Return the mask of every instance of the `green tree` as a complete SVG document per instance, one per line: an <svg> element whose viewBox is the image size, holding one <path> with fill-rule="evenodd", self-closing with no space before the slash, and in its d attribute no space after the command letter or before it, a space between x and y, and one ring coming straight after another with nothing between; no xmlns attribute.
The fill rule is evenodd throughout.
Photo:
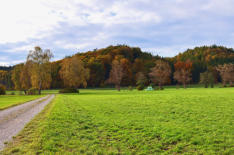
<svg viewBox="0 0 234 155"><path fill-rule="evenodd" d="M204 84L205 88L208 88L210 84L213 89L214 85L215 79L212 72L207 71L203 73L200 73L200 83L203 84Z"/></svg>
<svg viewBox="0 0 234 155"><path fill-rule="evenodd" d="M136 75L136 79L137 83L136 81L137 87L138 90L143 90L145 86L148 81L148 80L145 75L141 72L138 72Z"/></svg>

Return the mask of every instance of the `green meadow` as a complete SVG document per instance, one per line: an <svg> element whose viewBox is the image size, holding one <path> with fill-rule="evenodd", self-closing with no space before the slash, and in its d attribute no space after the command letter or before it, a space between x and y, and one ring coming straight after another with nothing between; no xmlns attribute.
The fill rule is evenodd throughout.
<svg viewBox="0 0 234 155"><path fill-rule="evenodd" d="M179 89L169 88L162 91L134 91L123 90L119 92L115 90L81 90L79 94L57 95L53 102L48 105L40 114L31 121L19 135L14 138L14 142L9 144L2 153L5 154L56 154L54 153L63 154L234 154L234 112L234 88L199 88Z"/></svg>
<svg viewBox="0 0 234 155"><path fill-rule="evenodd" d="M33 95L35 96L26 95L28 96L24 95L0 95L0 110L1 110L14 106L24 103L28 101L34 100L38 98L42 97L44 96Z"/></svg>

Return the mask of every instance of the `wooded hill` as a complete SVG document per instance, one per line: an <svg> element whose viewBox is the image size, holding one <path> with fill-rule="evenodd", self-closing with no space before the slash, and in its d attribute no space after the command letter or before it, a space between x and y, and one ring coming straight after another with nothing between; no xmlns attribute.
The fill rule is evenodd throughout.
<svg viewBox="0 0 234 155"><path fill-rule="evenodd" d="M199 77L201 72L205 72L207 69L221 65L227 63L234 63L234 50L231 48L225 48L227 47L212 45L214 46L207 46L197 47L193 49L189 49L182 53L181 53L174 57L169 59L174 63L177 61L185 61L190 60L192 63L193 64L192 69L192 82L195 83L199 82Z"/></svg>
<svg viewBox="0 0 234 155"><path fill-rule="evenodd" d="M51 63L51 75L52 79L51 88L60 88L64 87L63 81L59 73L61 69L61 65L63 61L72 57L76 57L82 60L84 64L84 67L89 69L89 79L87 82L87 87L104 87L108 85L106 81L109 77L112 66L112 62L115 60L119 61L123 69L123 77L121 82L121 86L135 86L137 77L136 76L139 72L143 73L147 79L147 84L149 84L153 81L150 80L149 74L151 70L155 65L155 61L161 59L169 63L172 70L171 75L171 79L167 84L177 84L173 78L174 68L174 64L178 62L185 62L189 60L192 64L191 73L192 71L192 79L191 83L198 83L199 81L200 73L204 72L209 69L210 71L218 65L228 63L234 63L234 50L231 48L225 48L227 47L212 45L214 46L207 46L197 47L193 49L189 49L182 53L181 53L174 57L170 58L165 58L158 56L154 56L150 53L144 52L138 47L130 47L126 45L118 45L116 46L111 46L101 49L97 49L83 53L78 53L72 56L64 58L63 60L56 61ZM220 78L217 73L216 79L220 81ZM3 83L4 79L0 79L0 83ZM8 84L8 87L12 86L12 84Z"/></svg>
<svg viewBox="0 0 234 155"><path fill-rule="evenodd" d="M9 71L14 67L9 66L11 67L4 66L0 66L0 70Z"/></svg>

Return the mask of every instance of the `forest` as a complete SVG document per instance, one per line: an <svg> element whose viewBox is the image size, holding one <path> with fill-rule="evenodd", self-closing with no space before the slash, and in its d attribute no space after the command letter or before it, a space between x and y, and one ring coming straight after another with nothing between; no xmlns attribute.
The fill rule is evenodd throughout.
<svg viewBox="0 0 234 155"><path fill-rule="evenodd" d="M0 67L0 84L4 85L7 89L15 89L22 90L34 87L42 89L58 89L66 87L110 87L114 85L119 89L122 87L136 86L144 88L145 86L152 85L157 85L161 88L164 85L173 85L180 84L184 85L189 84L205 83L203 84L223 82L223 84L230 83L232 86L233 78L234 49L215 45L198 47L188 50L173 57L163 57L142 51L139 47L132 47L125 45L117 45L85 52L66 57L62 60L50 62L50 58L52 57L52 53L50 51L47 66L42 70L47 70L47 74L43 76L49 81L46 84L34 85L36 77L32 77L28 76L30 71L32 60L28 60L24 63L9 67ZM44 51L39 47L35 47L35 50ZM37 75L34 67L34 71L33 75ZM20 74L23 74L21 78L20 80ZM228 73L224 71L227 70L229 69Z"/></svg>

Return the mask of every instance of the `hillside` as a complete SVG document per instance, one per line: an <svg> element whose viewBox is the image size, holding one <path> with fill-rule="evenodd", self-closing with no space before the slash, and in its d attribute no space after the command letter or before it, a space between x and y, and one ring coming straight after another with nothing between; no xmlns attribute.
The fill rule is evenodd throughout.
<svg viewBox="0 0 234 155"><path fill-rule="evenodd" d="M12 69L14 67L9 66L11 67L4 66L0 66L0 70L8 71Z"/></svg>
<svg viewBox="0 0 234 155"><path fill-rule="evenodd" d="M189 49L184 52L179 54L176 56L172 58L172 62L181 61L185 61L189 60L192 61L193 65L192 72L193 83L194 81L195 83L199 81L199 75L200 73L205 71L209 68L211 68L221 64L228 63L234 63L234 50L231 48L227 48L223 46L218 46L214 45L212 46L207 46L197 47L193 49Z"/></svg>
<svg viewBox="0 0 234 155"><path fill-rule="evenodd" d="M189 49L182 53L181 53L174 57L174 59L179 60L185 61L188 59L189 59L194 62L198 61L206 63L208 65L215 65L227 63L232 62L234 62L234 50L231 48L227 48L223 46L218 46L215 45L211 46L207 46L197 47L193 49Z"/></svg>
<svg viewBox="0 0 234 155"><path fill-rule="evenodd" d="M85 67L89 68L90 72L90 78L88 82L88 86L93 87L95 87L104 86L107 79L108 79L111 68L112 60L116 59L120 60L122 65L124 66L124 71L125 75L122 81L122 85L124 86L135 85L135 77L136 73L141 72L145 73L147 75L150 69L154 66L154 62L156 59L160 59L160 57L158 56L154 56L149 53L145 52L142 52L140 48L134 47L130 47L126 45L119 45L115 46L110 46L105 48L99 49L97 49L83 53L78 53L72 56L76 56L78 57L84 62L85 66ZM57 73L59 69L58 65L62 61L58 61L58 62L53 64L54 71L52 72ZM57 80L53 80L57 84L53 83L52 86L56 88L58 83L58 81ZM58 75L53 78L59 79Z"/></svg>
<svg viewBox="0 0 234 155"><path fill-rule="evenodd" d="M131 72L129 72L128 77L125 78L125 84L123 81L123 85L129 85L129 81L133 81L134 85L134 79L129 78L129 76L135 75L138 72L142 72L147 75L151 67L154 66L154 61L158 59L163 59L170 62L172 69L174 63L178 61L185 61L189 60L193 63L192 72L192 82L195 83L199 82L200 73L205 71L209 68L213 68L219 64L230 63L234 63L234 50L231 48L227 48L223 46L215 46L217 45L207 46L196 47L193 49L189 49L184 52L179 54L174 57L170 58L163 58L159 56L154 56L146 52L142 52L141 48L135 47L131 47L124 45L119 45L117 46L109 46L109 47L97 50L85 52L86 53L81 53L75 54L78 56L85 62L86 66L90 69L94 79L91 78L89 82L90 86L98 86L98 83L97 78L97 69L99 65L102 68L99 73L102 72L106 75L101 79L107 79L111 68L111 64L112 60L116 57L120 57L126 59ZM96 84L92 84L95 80Z"/></svg>
<svg viewBox="0 0 234 155"><path fill-rule="evenodd" d="M89 68L90 72L90 78L88 81L88 87L97 87L106 86L106 81L109 77L112 61L115 59L119 59L123 67L125 77L124 75L121 85L123 86L136 85L136 73L140 72L144 73L147 78L150 70L154 65L155 60L159 59L163 59L169 62L172 68L172 75L174 71L174 64L178 61L185 61L190 60L192 63L192 83L198 83L200 74L208 69L214 70L215 66L226 63L234 63L234 50L231 48L225 48L227 47L212 45L214 46L207 46L197 47L193 49L189 49L184 52L179 54L174 57L168 58L163 58L159 56L154 56L150 53L144 52L138 47L130 47L126 45L118 45L116 46L109 46L105 48L100 49L96 49L92 51L88 51L83 53L78 53L72 56L63 59L58 61L52 62L52 88L59 88L63 87L63 83L60 77L59 72L61 67L61 63L65 59L72 57L77 57L81 59L84 63L85 67ZM0 70L10 70L12 67L0 67ZM220 81L220 78L216 72L216 79ZM171 75L172 84L175 84L175 82ZM8 77L8 81L4 83L9 83L9 75ZM0 81L5 81L2 78ZM12 84L8 84L9 86L12 86ZM150 82L148 80L148 85Z"/></svg>

